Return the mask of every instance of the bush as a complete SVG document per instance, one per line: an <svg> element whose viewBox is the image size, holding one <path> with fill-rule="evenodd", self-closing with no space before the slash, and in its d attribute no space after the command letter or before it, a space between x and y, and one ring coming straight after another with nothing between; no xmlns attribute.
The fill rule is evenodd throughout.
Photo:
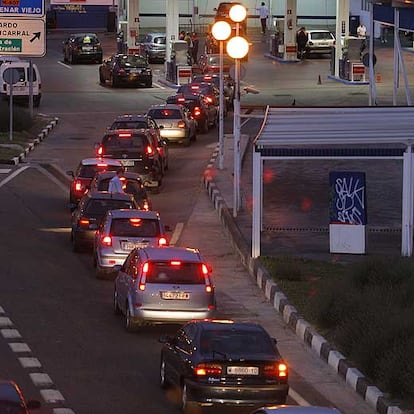
<svg viewBox="0 0 414 414"><path fill-rule="evenodd" d="M267 269L274 279L294 281L298 281L302 279L302 272L297 260L288 257L272 258L261 257L260 260L264 267Z"/></svg>
<svg viewBox="0 0 414 414"><path fill-rule="evenodd" d="M28 108L23 107L19 106L14 106L13 111L13 131L22 131L30 129L33 123ZM10 115L8 101L0 101L0 132L9 132L9 119Z"/></svg>

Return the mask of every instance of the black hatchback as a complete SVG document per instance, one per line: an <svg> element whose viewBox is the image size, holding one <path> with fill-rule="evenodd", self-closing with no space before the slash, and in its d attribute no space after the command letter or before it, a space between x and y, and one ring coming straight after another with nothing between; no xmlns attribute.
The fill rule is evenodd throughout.
<svg viewBox="0 0 414 414"><path fill-rule="evenodd" d="M69 62L70 64L74 64L83 61L102 63L103 57L103 50L98 36L94 33L78 33L72 34L63 42L63 58L64 62Z"/></svg>
<svg viewBox="0 0 414 414"><path fill-rule="evenodd" d="M149 130L135 130L131 129L123 130L108 130L102 139L101 143L96 143L95 147L98 157L117 159L123 164L125 171L134 172L140 175L142 182L145 186L157 191L159 190L162 183L163 174L162 161L160 153L156 147Z"/></svg>
<svg viewBox="0 0 414 414"><path fill-rule="evenodd" d="M115 87L123 85L130 85L134 86L141 85L148 87L152 87L152 71L145 56L142 56L138 54L116 54L103 61L99 68L99 82L104 86L108 80L112 87Z"/></svg>
<svg viewBox="0 0 414 414"><path fill-rule="evenodd" d="M245 323L226 320L204 320L200 321L191 321L182 326L174 336L166 336L159 339L163 343L160 362L160 383L163 388L171 386L179 390L181 408L185 412L197 406L226 405L249 406L256 407L266 405L285 404L288 392L288 369L276 346L276 342L261 325L254 323Z"/></svg>

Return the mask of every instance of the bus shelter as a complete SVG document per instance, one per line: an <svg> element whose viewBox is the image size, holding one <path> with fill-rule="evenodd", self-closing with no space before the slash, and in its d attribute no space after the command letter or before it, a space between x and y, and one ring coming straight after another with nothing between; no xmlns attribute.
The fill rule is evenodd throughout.
<svg viewBox="0 0 414 414"><path fill-rule="evenodd" d="M261 253L261 233L263 229L263 168L265 160L293 160L306 159L310 160L333 159L377 159L379 164L383 159L399 159L403 161L402 206L402 223L401 256L411 256L413 248L414 180L414 162L412 149L414 142L414 107L394 107L267 107L262 125L253 143L253 178L252 241L252 258L258 258Z"/></svg>

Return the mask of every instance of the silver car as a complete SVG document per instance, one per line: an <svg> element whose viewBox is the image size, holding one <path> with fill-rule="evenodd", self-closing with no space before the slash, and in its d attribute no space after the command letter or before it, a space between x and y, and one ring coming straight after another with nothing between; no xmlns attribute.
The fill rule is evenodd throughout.
<svg viewBox="0 0 414 414"><path fill-rule="evenodd" d="M332 51L335 45L335 37L330 31L326 30L308 30L308 41L306 45L306 53L308 56L314 54L331 54Z"/></svg>
<svg viewBox="0 0 414 414"><path fill-rule="evenodd" d="M191 320L210 318L214 316L215 308L215 291L210 273L210 269L201 256L197 249L172 247L149 247L145 248L136 248L129 254L122 267L115 266L119 270L115 279L113 303L115 313L125 315L125 326L127 330L131 331L144 324L166 323L181 323Z"/></svg>
<svg viewBox="0 0 414 414"><path fill-rule="evenodd" d="M158 212L132 209L120 209L108 211L95 234L93 254L93 262L96 272L96 277L99 278L105 274L114 272L114 266L123 264L130 251L136 247L159 246L167 245L168 241L165 228Z"/></svg>
<svg viewBox="0 0 414 414"><path fill-rule="evenodd" d="M147 59L149 63L155 62L156 61L160 61L164 62L166 55L166 33L155 32L153 33L147 33L144 37L142 41L142 45L144 48Z"/></svg>
<svg viewBox="0 0 414 414"><path fill-rule="evenodd" d="M160 128L160 133L161 137L169 142L183 143L188 146L191 142L196 140L197 123L188 109L182 105L172 104L161 104L159 105L154 105L149 108L148 114L157 124Z"/></svg>

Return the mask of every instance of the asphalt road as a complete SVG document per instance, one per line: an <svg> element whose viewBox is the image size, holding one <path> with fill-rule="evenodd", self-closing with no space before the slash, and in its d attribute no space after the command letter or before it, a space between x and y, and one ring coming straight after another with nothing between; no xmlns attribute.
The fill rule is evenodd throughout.
<svg viewBox="0 0 414 414"><path fill-rule="evenodd" d="M159 335L176 330L173 326L150 327L137 334L126 334L121 320L112 315L112 282L95 279L89 254L75 254L70 250L69 236L68 183L42 167L53 164L63 171L75 168L79 159L93 155L93 143L99 139L105 128L116 115L146 110L150 104L160 102L173 91L155 81L153 88L113 90L99 85L96 65L62 65L60 49L63 34L54 34L48 41L48 55L37 62L43 77L43 97L39 111L60 117L59 124L46 140L31 153L24 164L11 169L16 175L0 188L1 203L0 264L0 319L2 330L8 327L8 317L23 337L15 342L26 342L31 351L12 352L10 344L0 337L0 364L4 375L15 379L21 384L26 395L39 398L39 389L28 376L28 372L46 373L54 380L48 390L62 392L64 400L56 393L43 394L41 398L50 400L41 413L51 413L53 407L68 407L78 414L102 413L123 414L142 412L150 413L177 412L168 396L161 392L158 386ZM372 413L363 401L356 398L356 403L344 384L334 389L335 377L324 369L320 360L312 367L303 361L311 357L306 349L299 344L295 345L292 336L265 302L262 295L251 286L240 263L235 263L229 245L211 219L212 210L205 206L200 180L217 140L217 131L201 136L190 148L172 147L170 153L170 167L160 194L152 196L154 207L160 211L164 222L174 228L185 227L179 243L196 243L213 233L220 242L206 247L212 266L219 270L215 273L221 317L264 320L289 354L292 387L310 403L327 405L337 398L337 404L348 408L343 412ZM260 79L259 73L269 66L258 47L257 59L250 59L248 73L252 75L242 81L254 85L279 100L282 96L272 90L277 79ZM38 358L42 366L23 369L17 359L20 355ZM318 391L312 382L312 378L319 383L325 383L325 392ZM327 62L319 58L313 65L324 68ZM155 65L154 69L162 75L163 65ZM202 213L203 220L193 220L197 212ZM231 130L231 119L226 120L226 131ZM290 94L282 97L285 102L293 99ZM257 68L249 71L252 60Z"/></svg>

